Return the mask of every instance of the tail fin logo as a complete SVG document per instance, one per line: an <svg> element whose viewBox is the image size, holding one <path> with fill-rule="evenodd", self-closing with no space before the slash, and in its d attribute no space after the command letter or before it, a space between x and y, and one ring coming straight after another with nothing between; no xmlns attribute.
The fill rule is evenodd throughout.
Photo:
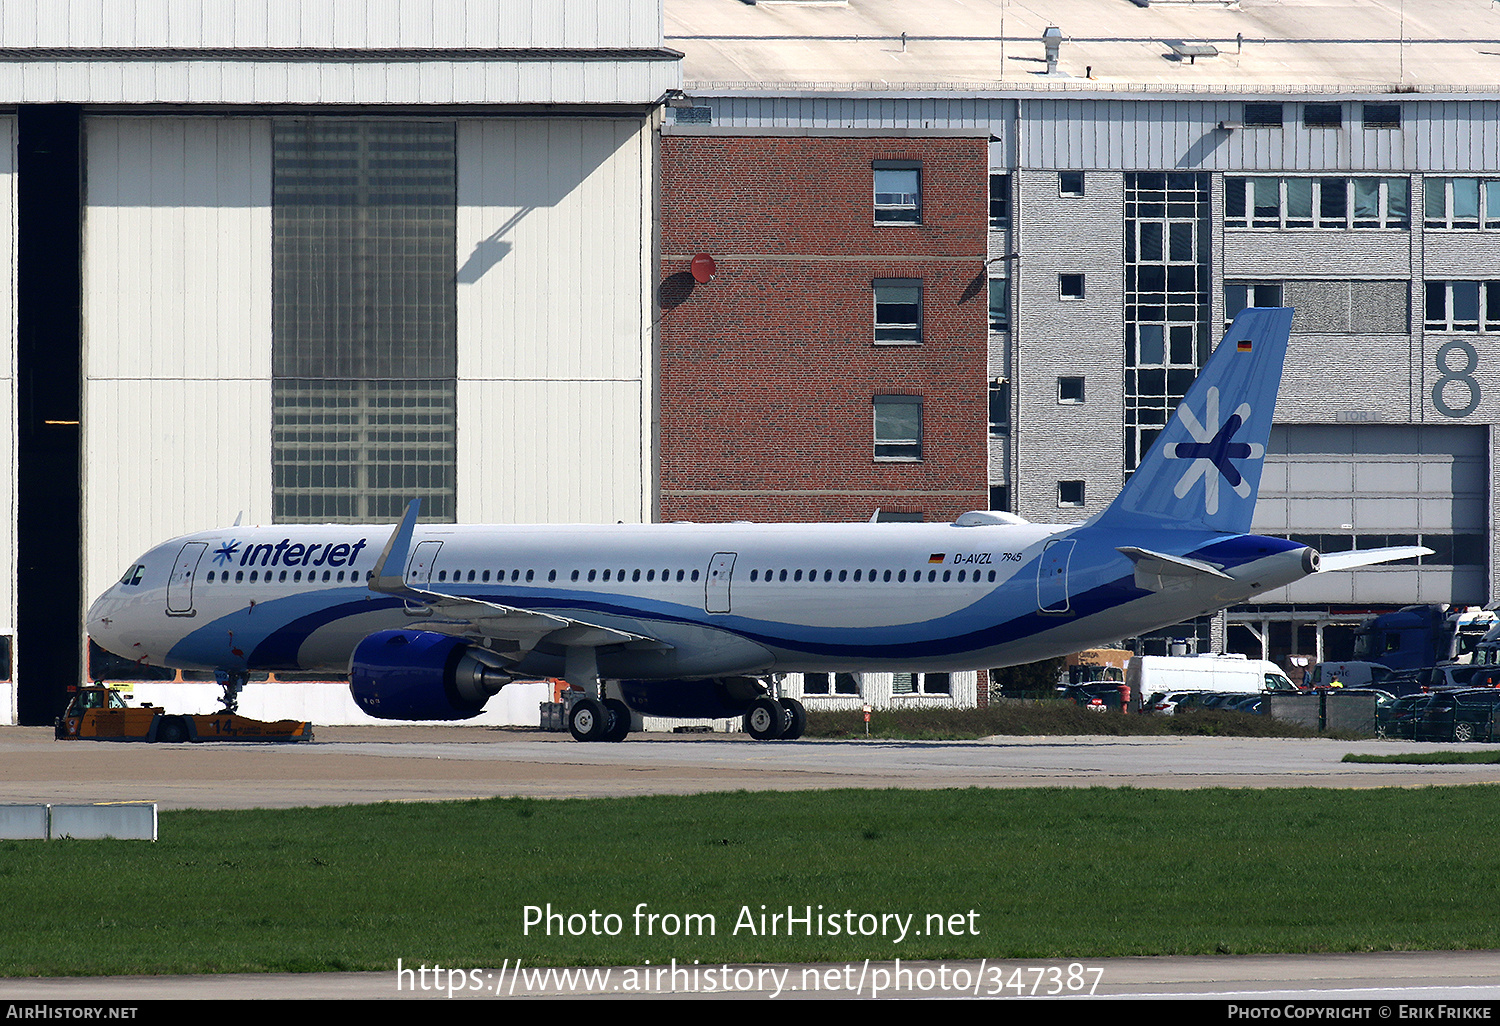
<svg viewBox="0 0 1500 1026"><path fill-rule="evenodd" d="M1192 460L1190 465L1176 484L1174 492L1179 499L1185 497L1201 477L1204 481L1204 510L1209 515L1217 514L1219 503L1219 484L1221 477L1242 499L1250 495L1250 486L1232 461L1238 459L1261 459L1264 454L1264 446L1258 443L1236 442L1232 440L1251 414L1251 406L1244 402L1218 427L1220 415L1219 406L1220 393L1218 387L1209 387L1207 394L1203 422L1185 405L1180 408L1179 414L1193 441L1167 445L1164 454L1166 458Z"/></svg>

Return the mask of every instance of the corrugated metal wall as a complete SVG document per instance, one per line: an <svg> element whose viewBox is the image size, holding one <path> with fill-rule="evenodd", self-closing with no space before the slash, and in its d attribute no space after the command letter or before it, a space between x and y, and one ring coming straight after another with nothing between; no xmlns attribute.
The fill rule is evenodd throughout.
<svg viewBox="0 0 1500 1026"><path fill-rule="evenodd" d="M1033 169L1204 170L1243 171L1421 171L1429 173L1500 170L1500 101L1476 98L1459 100L1376 97L1371 102L1402 102L1402 126L1395 129L1365 128L1362 119L1363 100L1313 96L1315 103L1340 102L1343 112L1342 128L1304 128L1302 99L1290 94L1253 97L1260 102L1283 102L1284 120L1282 127L1221 129L1220 122L1244 122L1244 99L1223 97L1183 99L1044 96L1028 97L719 96L694 94L693 104L710 107L713 128L786 129L810 128L956 130L987 126L998 141L992 160L993 166Z"/></svg>
<svg viewBox="0 0 1500 1026"><path fill-rule="evenodd" d="M85 594L99 595L132 556L173 535L231 522L242 510L248 523L271 520L271 184L271 122L265 118L97 117L86 119L88 197L85 218ZM653 510L651 257L654 241L655 135L643 120L461 120L458 137L458 519L462 522L641 521Z"/></svg>
<svg viewBox="0 0 1500 1026"><path fill-rule="evenodd" d="M655 135L643 121L491 120L460 123L458 249L460 522L637 521L650 518L653 462L649 442L653 410L651 314Z"/></svg>
<svg viewBox="0 0 1500 1026"><path fill-rule="evenodd" d="M90 118L85 121L87 182L84 257L85 594L98 595L132 556L171 536L232 522L242 510L248 522L269 521L271 490L270 380L271 366L271 123L262 119L162 118Z"/></svg>
<svg viewBox="0 0 1500 1026"><path fill-rule="evenodd" d="M1306 128L1302 122L1303 104L1290 96L1283 101L1284 125L1272 128L1219 129L1220 122L1243 122L1245 103L1234 100L1134 100L1031 98L1021 100L1020 161L1025 168L1164 169L1303 171L1494 171L1500 164L1500 103L1490 100L1409 100L1402 103L1402 125L1393 129L1365 128L1362 119L1363 100L1342 100L1342 128Z"/></svg>
<svg viewBox="0 0 1500 1026"><path fill-rule="evenodd" d="M115 0L9 0L0 7L0 35L10 47L457 47L659 47L662 31L657 0L453 0L260 0L235 0L160 0L126 4Z"/></svg>

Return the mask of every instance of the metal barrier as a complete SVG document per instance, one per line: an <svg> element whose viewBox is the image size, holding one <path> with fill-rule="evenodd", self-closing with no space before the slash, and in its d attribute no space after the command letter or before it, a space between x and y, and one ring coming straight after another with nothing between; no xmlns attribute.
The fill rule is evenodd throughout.
<svg viewBox="0 0 1500 1026"><path fill-rule="evenodd" d="M1376 723L1377 696L1342 694L1335 689L1314 693L1285 694L1275 693L1270 694L1270 714L1274 719L1296 723L1318 731L1335 730L1376 735Z"/></svg>
<svg viewBox="0 0 1500 1026"><path fill-rule="evenodd" d="M104 838L156 840L158 833L157 804L151 803L134 805L0 805L0 839L100 839Z"/></svg>

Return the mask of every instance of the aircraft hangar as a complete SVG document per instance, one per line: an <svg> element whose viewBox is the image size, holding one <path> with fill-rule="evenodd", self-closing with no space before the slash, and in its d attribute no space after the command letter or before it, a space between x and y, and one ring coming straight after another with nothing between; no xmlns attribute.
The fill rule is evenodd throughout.
<svg viewBox="0 0 1500 1026"><path fill-rule="evenodd" d="M14 681L0 719L51 723L64 686L82 673L79 610L150 544L211 524L394 519L414 495L437 521L647 520L653 495L652 270L658 104L679 81L681 55L663 46L657 0L338 0L19 3L7 4L0 25L0 173L8 340L0 426L18 469L0 488L0 543L11 564L0 580L0 618Z"/></svg>

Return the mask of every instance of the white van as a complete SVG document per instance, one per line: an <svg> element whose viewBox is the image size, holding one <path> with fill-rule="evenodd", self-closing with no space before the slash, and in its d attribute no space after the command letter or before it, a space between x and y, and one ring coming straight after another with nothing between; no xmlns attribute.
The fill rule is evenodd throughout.
<svg viewBox="0 0 1500 1026"><path fill-rule="evenodd" d="M1200 655L1179 657L1161 656L1133 656L1127 665L1126 680L1132 695L1143 699L1143 707L1149 708L1158 695L1176 692L1229 692L1250 694L1271 691L1295 693L1298 689L1285 675L1279 666L1269 661L1252 660L1240 655Z"/></svg>
<svg viewBox="0 0 1500 1026"><path fill-rule="evenodd" d="M1313 687L1338 685L1344 687L1361 687L1378 686L1394 672L1389 667L1376 663L1364 661L1343 661L1316 663L1311 672L1310 683Z"/></svg>

